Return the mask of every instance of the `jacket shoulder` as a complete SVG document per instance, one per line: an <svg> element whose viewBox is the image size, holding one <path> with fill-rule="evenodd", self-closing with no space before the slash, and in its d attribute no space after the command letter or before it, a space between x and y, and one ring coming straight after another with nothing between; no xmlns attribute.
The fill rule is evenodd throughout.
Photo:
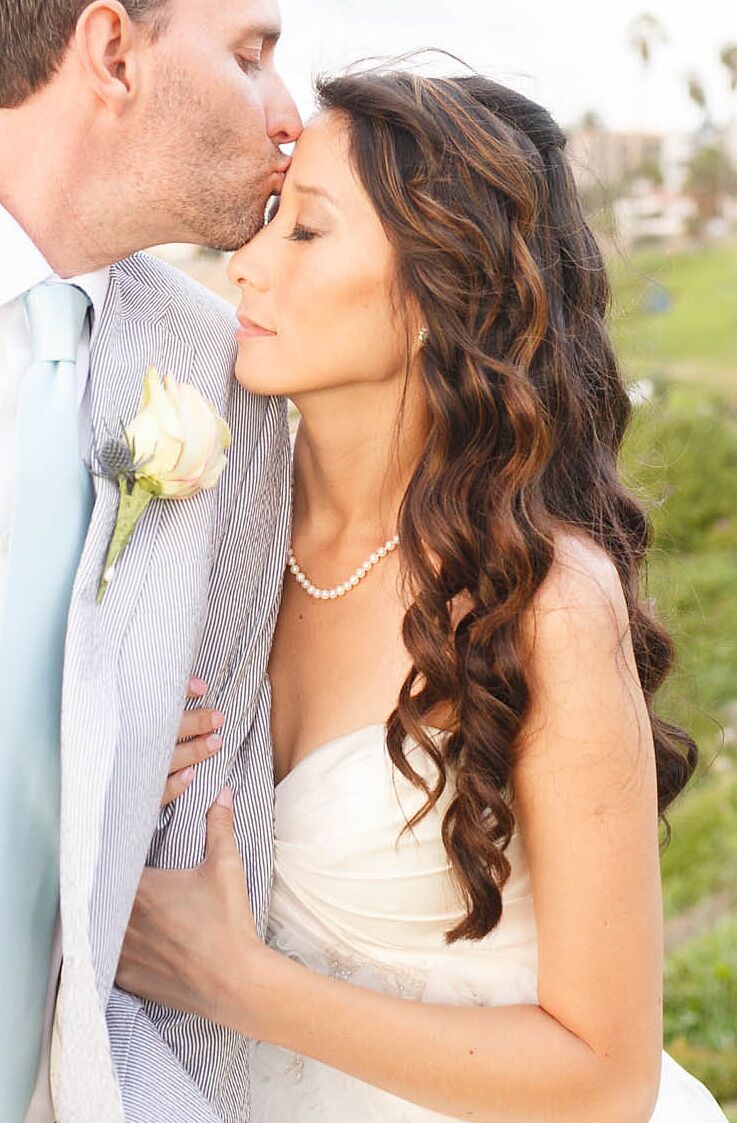
<svg viewBox="0 0 737 1123"><path fill-rule="evenodd" d="M153 305L161 306L161 298L166 298L167 312L177 314L186 319L194 317L205 322L213 328L223 328L232 340L234 321L234 310L227 302L179 269L148 252L139 252L113 265L111 274L123 293L136 294L137 302L145 302L148 295Z"/></svg>

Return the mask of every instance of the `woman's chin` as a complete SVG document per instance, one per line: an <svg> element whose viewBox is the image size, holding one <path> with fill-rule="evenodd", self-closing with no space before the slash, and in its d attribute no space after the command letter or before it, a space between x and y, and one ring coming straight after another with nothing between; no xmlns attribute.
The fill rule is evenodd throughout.
<svg viewBox="0 0 737 1123"><path fill-rule="evenodd" d="M260 368L260 364L256 363L249 355L239 350L238 356L235 367L235 373L236 379L242 388L253 394L264 396L282 396L287 393L286 388L275 379L273 371L268 372Z"/></svg>

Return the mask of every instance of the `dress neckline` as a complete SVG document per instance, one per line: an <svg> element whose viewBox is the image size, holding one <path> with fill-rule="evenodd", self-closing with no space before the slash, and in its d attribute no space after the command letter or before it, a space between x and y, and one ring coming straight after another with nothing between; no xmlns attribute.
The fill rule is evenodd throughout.
<svg viewBox="0 0 737 1123"><path fill-rule="evenodd" d="M386 722L375 722L364 725L344 734L339 735L328 740L306 754L289 770L275 786L275 793L279 792L282 787L287 784L291 777L310 761L314 758L320 756L342 744L363 734L376 730L381 730L384 735L383 739L385 742ZM433 735L441 735L445 732L437 727L428 725L424 728Z"/></svg>
<svg viewBox="0 0 737 1123"><path fill-rule="evenodd" d="M386 730L386 722L376 722L368 724L332 738L311 750L298 760L294 766L289 770L275 786L275 791L279 791L283 785L309 761L318 756L322 755L328 750L351 739L375 729Z"/></svg>

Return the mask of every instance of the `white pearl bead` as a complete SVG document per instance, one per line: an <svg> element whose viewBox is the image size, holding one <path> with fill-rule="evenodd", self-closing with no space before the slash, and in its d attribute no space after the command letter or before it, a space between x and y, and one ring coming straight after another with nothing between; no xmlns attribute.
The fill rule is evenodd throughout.
<svg viewBox="0 0 737 1123"><path fill-rule="evenodd" d="M376 565L399 545L399 535L396 535L373 553L345 582L330 589L320 589L312 583L302 570L290 546L288 553L288 568L298 583L311 598L319 600L335 600L343 597L360 583Z"/></svg>

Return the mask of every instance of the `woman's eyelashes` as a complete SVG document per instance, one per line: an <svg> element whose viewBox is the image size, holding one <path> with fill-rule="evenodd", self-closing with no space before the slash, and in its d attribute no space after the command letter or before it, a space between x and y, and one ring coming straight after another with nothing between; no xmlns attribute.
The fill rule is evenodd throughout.
<svg viewBox="0 0 737 1123"><path fill-rule="evenodd" d="M294 227L291 233L286 236L289 240L296 241L301 241L308 242L320 236L318 232L310 229L301 224L297 223Z"/></svg>

